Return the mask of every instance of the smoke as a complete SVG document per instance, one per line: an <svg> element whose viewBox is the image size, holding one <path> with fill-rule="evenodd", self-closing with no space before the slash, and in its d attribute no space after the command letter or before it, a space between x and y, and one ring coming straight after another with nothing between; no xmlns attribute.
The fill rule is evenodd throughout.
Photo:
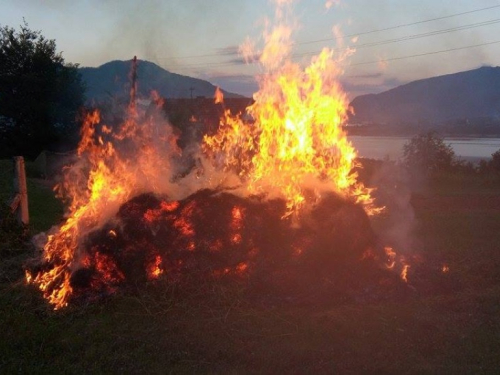
<svg viewBox="0 0 500 375"><path fill-rule="evenodd" d="M101 51L112 56L127 54L132 55L136 54L145 58L159 63L167 67L181 65L186 61L179 61L174 57L185 55L183 47L187 45L196 47L200 42L206 43L210 36L227 32L236 27L240 16L241 1L228 2L220 0L208 2L197 0L172 0L167 2L156 0L147 0L142 2L130 1L120 2L120 5L108 3L104 10L109 16L112 31ZM221 13L226 15L223 25L219 22Z"/></svg>
<svg viewBox="0 0 500 375"><path fill-rule="evenodd" d="M418 250L418 245L414 234L416 226L416 219L413 207L411 204L411 193L412 193L410 177L407 171L396 163L392 161L384 161L378 170L376 170L372 177L371 185L377 188L376 195L377 203L385 206L387 211L385 219L384 229L379 235L383 243L393 247L399 253L408 254Z"/></svg>
<svg viewBox="0 0 500 375"><path fill-rule="evenodd" d="M71 57L65 56L68 60L87 66L99 65L106 61L130 58L135 55L142 59L153 61L167 67L181 65L187 61L177 61L176 56L192 55L193 51L205 49L209 38L219 35L233 35L245 13L246 1L242 0L229 1L219 0L206 1L200 0L146 0L139 2L131 0L118 1L112 0L105 1L93 0L78 2L66 0L51 0L43 1L27 0L18 6L25 12L26 19L33 28L39 29L50 38L55 38L65 54L71 53Z"/></svg>

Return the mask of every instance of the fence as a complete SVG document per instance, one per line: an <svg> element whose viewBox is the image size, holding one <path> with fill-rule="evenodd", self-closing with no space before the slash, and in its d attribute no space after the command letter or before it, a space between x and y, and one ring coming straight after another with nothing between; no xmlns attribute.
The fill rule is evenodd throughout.
<svg viewBox="0 0 500 375"><path fill-rule="evenodd" d="M26 178L24 158L22 156L14 157L14 161L15 165L14 170L14 195L10 203L10 208L16 215L18 222L28 226L29 222L28 197Z"/></svg>

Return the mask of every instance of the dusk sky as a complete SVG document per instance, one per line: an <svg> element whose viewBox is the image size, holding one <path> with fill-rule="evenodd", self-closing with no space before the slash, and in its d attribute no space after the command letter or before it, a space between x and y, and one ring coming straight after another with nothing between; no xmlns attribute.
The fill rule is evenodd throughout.
<svg viewBox="0 0 500 375"><path fill-rule="evenodd" d="M258 65L243 65L233 52L249 37L256 40L262 34L264 17L272 18L274 7L273 0L145 0L141 1L125 0L0 0L0 26L18 27L25 19L31 29L40 30L45 37L55 40L66 61L86 66L97 66L112 60L129 60L136 54L139 59L151 61L172 72L205 79L227 90L250 96L257 88L253 77L261 71ZM327 9L325 0L301 0L293 3L296 28L293 37L295 42L294 61L305 63L323 47L330 47L339 52L348 45L357 50L343 65L345 72L341 80L348 95L352 98L360 94L380 92L413 80L472 69L485 65L498 66L500 59L500 0L349 0L333 1L335 5ZM333 32L333 27L338 27L344 36L342 47L338 44Z"/></svg>

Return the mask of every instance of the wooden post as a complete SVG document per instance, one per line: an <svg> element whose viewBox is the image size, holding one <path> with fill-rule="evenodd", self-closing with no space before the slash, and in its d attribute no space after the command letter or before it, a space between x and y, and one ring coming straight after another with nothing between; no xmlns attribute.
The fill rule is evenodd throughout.
<svg viewBox="0 0 500 375"><path fill-rule="evenodd" d="M28 226L29 222L28 199L26 179L24 158L22 156L14 157L15 166L14 173L14 197L11 204L11 208L13 211L17 211L17 218L18 222Z"/></svg>

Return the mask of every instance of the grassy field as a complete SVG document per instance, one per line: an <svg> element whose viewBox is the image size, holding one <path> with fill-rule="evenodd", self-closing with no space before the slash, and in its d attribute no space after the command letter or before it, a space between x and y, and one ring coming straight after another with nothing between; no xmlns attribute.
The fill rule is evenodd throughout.
<svg viewBox="0 0 500 375"><path fill-rule="evenodd" d="M211 373L215 374L280 373L399 374L497 374L500 368L500 190L495 179L474 179L470 176L443 179L430 186L413 191L411 198L416 217L413 233L418 250L425 262L447 262L453 286L445 290L436 287L423 293L418 290L409 298L372 303L362 302L319 306L269 305L252 304L239 289L216 284L185 292L166 287L142 286L135 291L119 294L101 302L53 312L36 292L22 282L21 261L30 255L27 250L20 250L21 254L3 253L2 270L8 263L10 279L2 276L0 290L0 373ZM32 232L45 230L61 218L61 206L52 200L50 190L30 180L30 209L33 221ZM5 197L10 177L2 161L1 198ZM384 219L374 225L383 231Z"/></svg>

